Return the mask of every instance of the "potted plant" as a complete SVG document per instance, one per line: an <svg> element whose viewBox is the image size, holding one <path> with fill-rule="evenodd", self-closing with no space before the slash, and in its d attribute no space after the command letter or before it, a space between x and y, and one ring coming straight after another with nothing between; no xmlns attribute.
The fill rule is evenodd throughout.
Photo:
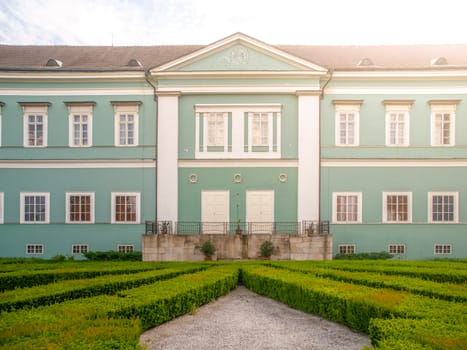
<svg viewBox="0 0 467 350"><path fill-rule="evenodd" d="M208 261L212 260L212 257L215 253L216 249L213 243L209 240L207 240L202 244L201 248L200 248L205 257L205 260Z"/></svg>
<svg viewBox="0 0 467 350"><path fill-rule="evenodd" d="M261 244L260 249L260 255L263 259L264 260L269 260L274 251L274 246L272 242L270 241L265 241Z"/></svg>

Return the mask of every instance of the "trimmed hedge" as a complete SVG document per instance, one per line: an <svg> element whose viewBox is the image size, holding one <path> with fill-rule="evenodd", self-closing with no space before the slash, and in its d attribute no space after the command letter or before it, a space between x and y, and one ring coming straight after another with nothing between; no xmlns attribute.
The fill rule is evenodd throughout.
<svg viewBox="0 0 467 350"><path fill-rule="evenodd" d="M376 348L381 350L404 349L424 349L447 350L463 350L467 348L467 328L465 324L458 324L446 323L435 320L390 319L374 319L370 321L369 334L372 341Z"/></svg>
<svg viewBox="0 0 467 350"><path fill-rule="evenodd" d="M243 268L242 275L244 284L250 289L257 293L269 296L297 309L312 313L361 331L368 332L369 321L373 318L391 318L396 317L437 319L449 323L467 324L467 305L460 303L455 303L423 297L406 292L380 288L373 288L365 286L335 281L311 275L265 267L250 267Z"/></svg>
<svg viewBox="0 0 467 350"><path fill-rule="evenodd" d="M58 303L68 300L91 297L103 294L112 294L125 289L133 288L163 280L172 278L185 273L193 273L207 268L207 266L200 265L198 266L175 269L155 270L130 274L125 274L116 276L112 275L90 279L82 279L55 283L51 285L39 286L4 292L0 301L0 311L6 311L10 312L24 308L36 307Z"/></svg>
<svg viewBox="0 0 467 350"><path fill-rule="evenodd" d="M272 262L268 265L275 267L282 268L292 271L312 274L316 276L333 279L333 280L347 282L379 288L387 288L404 291L444 300L462 302L467 302L466 286L462 284L444 283L437 282L411 277L395 275L388 275L372 272L337 270L330 268L317 267L314 262L300 262Z"/></svg>
<svg viewBox="0 0 467 350"><path fill-rule="evenodd" d="M97 251L93 252L87 252L82 254L89 260L92 261L142 261L142 252L140 251L127 252L109 251Z"/></svg>
<svg viewBox="0 0 467 350"><path fill-rule="evenodd" d="M28 349L97 349L101 350L112 349L133 349L138 348L139 337L143 330L169 320L193 310L199 306L227 293L236 286L238 278L238 268L234 266L214 266L206 270L192 274L185 274L171 279L116 293L115 295L105 295L79 300L74 300L30 310L23 310L13 313L2 313L0 320L0 344L3 348L11 350Z"/></svg>
<svg viewBox="0 0 467 350"><path fill-rule="evenodd" d="M122 264L104 265L99 266L95 264L90 265L81 263L78 267L66 267L55 269L40 270L38 271L32 270L8 272L0 274L0 292L13 289L37 286L64 280L69 280L91 278L99 276L126 274L136 272L146 271L163 268L168 265L145 264L139 263L135 266L133 262L128 265Z"/></svg>

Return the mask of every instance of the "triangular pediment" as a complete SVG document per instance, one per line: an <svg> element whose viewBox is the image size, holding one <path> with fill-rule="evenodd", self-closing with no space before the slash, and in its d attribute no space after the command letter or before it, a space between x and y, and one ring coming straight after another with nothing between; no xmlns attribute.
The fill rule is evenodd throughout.
<svg viewBox="0 0 467 350"><path fill-rule="evenodd" d="M325 74L327 69L308 61L278 49L241 33L236 33L192 53L150 70L152 74L176 72L209 72L244 71L266 72L271 71L277 72L284 71L302 71L314 72L318 74Z"/></svg>

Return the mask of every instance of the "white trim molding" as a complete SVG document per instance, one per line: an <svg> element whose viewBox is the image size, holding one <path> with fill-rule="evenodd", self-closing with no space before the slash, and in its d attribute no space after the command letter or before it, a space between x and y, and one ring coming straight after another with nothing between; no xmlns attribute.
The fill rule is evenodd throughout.
<svg viewBox="0 0 467 350"><path fill-rule="evenodd" d="M324 167L467 167L467 159L336 159L327 158L321 160L321 166Z"/></svg>
<svg viewBox="0 0 467 350"><path fill-rule="evenodd" d="M50 223L50 193L46 192L20 192L20 224L46 224ZM28 197L44 197L44 213L43 211L44 220L36 220L36 218L33 220L26 220L25 215L25 207L26 203L25 198ZM34 206L33 214L36 215L35 207L37 206L36 200L34 200L34 203L27 203Z"/></svg>
<svg viewBox="0 0 467 350"><path fill-rule="evenodd" d="M141 220L141 196L140 192L111 192L111 224L140 224ZM136 204L135 213L136 215L135 220L126 220L128 219L121 220L117 220L116 217L117 213L116 208L116 197L118 196L131 197L135 197L135 206Z"/></svg>
<svg viewBox="0 0 467 350"><path fill-rule="evenodd" d="M156 167L156 160L140 160L121 159L123 160L109 159L95 160L89 159L91 160L0 160L0 169L95 169L118 168L140 168L151 169Z"/></svg>
<svg viewBox="0 0 467 350"><path fill-rule="evenodd" d="M65 196L66 200L66 204L65 221L68 224L93 224L95 221L95 192L66 192ZM90 202L89 204L90 208L89 215L90 216L89 220L73 220L70 218L71 210L71 205L70 200L72 196L89 197ZM79 202L79 206L83 205Z"/></svg>
<svg viewBox="0 0 467 350"><path fill-rule="evenodd" d="M383 223L398 224L403 224L412 223L412 192L383 192L383 204L382 213ZM390 213L388 209L388 196L397 197L397 201L394 203L390 203L395 207L395 212ZM399 197L406 199L407 212L401 211L405 204L399 202ZM396 216L396 220L388 216L393 213L393 217ZM407 218L404 221L404 216Z"/></svg>

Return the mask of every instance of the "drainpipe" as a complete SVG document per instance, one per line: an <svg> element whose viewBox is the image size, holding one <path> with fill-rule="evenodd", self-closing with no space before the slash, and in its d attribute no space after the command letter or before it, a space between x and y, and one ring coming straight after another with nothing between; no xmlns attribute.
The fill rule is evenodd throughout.
<svg viewBox="0 0 467 350"><path fill-rule="evenodd" d="M158 142L157 138L158 126L157 103L157 86L152 83L150 79L150 75L149 70L144 70L145 81L153 88L154 93L154 97L156 112L155 136L156 143L155 144L155 160L156 164L155 169L155 188L157 192L157 180L158 168L157 164L158 154L158 147L157 142ZM155 221L155 226L154 233L158 233L158 230L159 232L157 221L158 223L157 212L157 207L158 205L156 192L155 195L155 217L154 215Z"/></svg>

